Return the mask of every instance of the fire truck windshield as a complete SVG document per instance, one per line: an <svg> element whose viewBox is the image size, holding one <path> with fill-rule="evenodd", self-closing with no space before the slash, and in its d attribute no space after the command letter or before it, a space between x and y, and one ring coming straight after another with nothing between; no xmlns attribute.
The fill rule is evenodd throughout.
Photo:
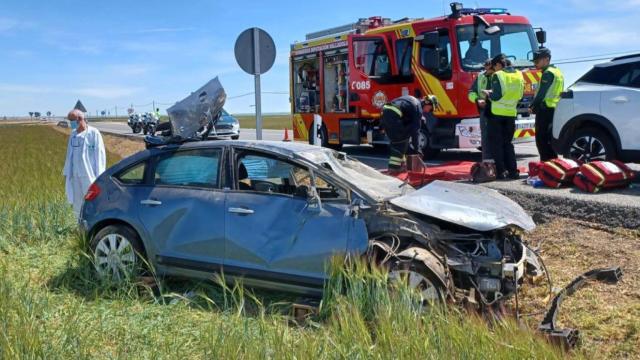
<svg viewBox="0 0 640 360"><path fill-rule="evenodd" d="M483 70L483 64L485 60L493 57L503 52L511 61L515 67L532 67L533 63L527 58L531 58L531 54L536 48L537 43L533 29L530 24L492 24L497 25L501 28L500 32L493 35L487 35L484 31L484 25L480 24L475 31L473 25L466 25L457 27L457 33L458 49L460 60L462 67L465 71L479 71Z"/></svg>

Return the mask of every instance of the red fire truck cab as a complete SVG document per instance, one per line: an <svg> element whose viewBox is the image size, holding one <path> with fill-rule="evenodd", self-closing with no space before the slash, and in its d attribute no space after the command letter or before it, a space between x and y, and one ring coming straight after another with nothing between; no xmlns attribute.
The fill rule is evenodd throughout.
<svg viewBox="0 0 640 360"><path fill-rule="evenodd" d="M434 112L435 117L422 126L419 142L425 156L435 156L442 148L478 148L480 144L479 116L476 106L468 100L467 92L483 66L485 60L501 53L506 54L516 68L524 73L525 94L520 103L515 141L531 141L534 135L533 128L534 118L527 112L540 78L540 73L535 69L531 60L533 52L546 36L542 29L536 33L525 17L512 15L505 9L464 9L460 3L451 3L451 15L430 19L404 19L393 21L380 17L361 19L356 23L307 34L305 41L291 44L290 71L291 112L295 139L312 141L316 133L323 146L339 148L344 144L357 144L388 145L388 140L379 125L381 109L384 104L399 96L410 94L419 98L429 94L437 95L439 103ZM313 125L315 116L321 125L316 132Z"/></svg>

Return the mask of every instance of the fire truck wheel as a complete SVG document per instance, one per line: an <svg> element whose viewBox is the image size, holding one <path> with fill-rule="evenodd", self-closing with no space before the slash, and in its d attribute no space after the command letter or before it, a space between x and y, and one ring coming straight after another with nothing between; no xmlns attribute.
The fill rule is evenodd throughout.
<svg viewBox="0 0 640 360"><path fill-rule="evenodd" d="M427 130L423 128L424 129L420 129L418 144L422 151L423 156L423 160L427 160L434 159L440 153L440 149L436 148L430 148L429 136Z"/></svg>
<svg viewBox="0 0 640 360"><path fill-rule="evenodd" d="M319 135L321 143L321 146L324 147L330 148L336 150L341 150L342 148L342 144L332 144L328 142L328 132L324 124L323 124L320 130L318 135ZM314 134L313 127L313 123L312 126L309 130L309 144L313 145L313 132Z"/></svg>

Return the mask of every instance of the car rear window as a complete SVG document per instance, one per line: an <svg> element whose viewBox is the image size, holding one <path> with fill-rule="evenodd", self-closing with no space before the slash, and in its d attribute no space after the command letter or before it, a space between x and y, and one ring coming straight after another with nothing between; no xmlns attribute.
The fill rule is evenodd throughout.
<svg viewBox="0 0 640 360"><path fill-rule="evenodd" d="M122 183L134 185L137 184L143 184L146 165L146 162L141 162L123 171L115 177Z"/></svg>
<svg viewBox="0 0 640 360"><path fill-rule="evenodd" d="M198 150L179 151L160 159L156 165L154 178L157 185L190 186L194 187L219 188L219 165L221 153L220 149L196 149Z"/></svg>
<svg viewBox="0 0 640 360"><path fill-rule="evenodd" d="M640 80L640 65L639 61L634 63L629 63L612 66L602 67L594 67L582 77L579 81L582 81L597 84L632 87L638 87Z"/></svg>

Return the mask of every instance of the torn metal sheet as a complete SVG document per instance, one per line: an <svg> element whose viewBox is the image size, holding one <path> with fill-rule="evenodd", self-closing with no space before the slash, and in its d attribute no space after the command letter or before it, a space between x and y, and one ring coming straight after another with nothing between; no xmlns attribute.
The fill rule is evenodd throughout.
<svg viewBox="0 0 640 360"><path fill-rule="evenodd" d="M478 186L449 182L435 181L430 184L412 193L392 199L391 203L404 209L446 221L472 229L480 231L488 231L503 228L511 225L515 225L527 231L535 229L535 224L530 216L518 204L494 190Z"/></svg>
<svg viewBox="0 0 640 360"><path fill-rule="evenodd" d="M216 77L188 96L167 109L170 118L172 130L172 135L185 139L189 139L201 136L200 132L206 126L213 123L221 111L226 99L226 94L217 77Z"/></svg>

